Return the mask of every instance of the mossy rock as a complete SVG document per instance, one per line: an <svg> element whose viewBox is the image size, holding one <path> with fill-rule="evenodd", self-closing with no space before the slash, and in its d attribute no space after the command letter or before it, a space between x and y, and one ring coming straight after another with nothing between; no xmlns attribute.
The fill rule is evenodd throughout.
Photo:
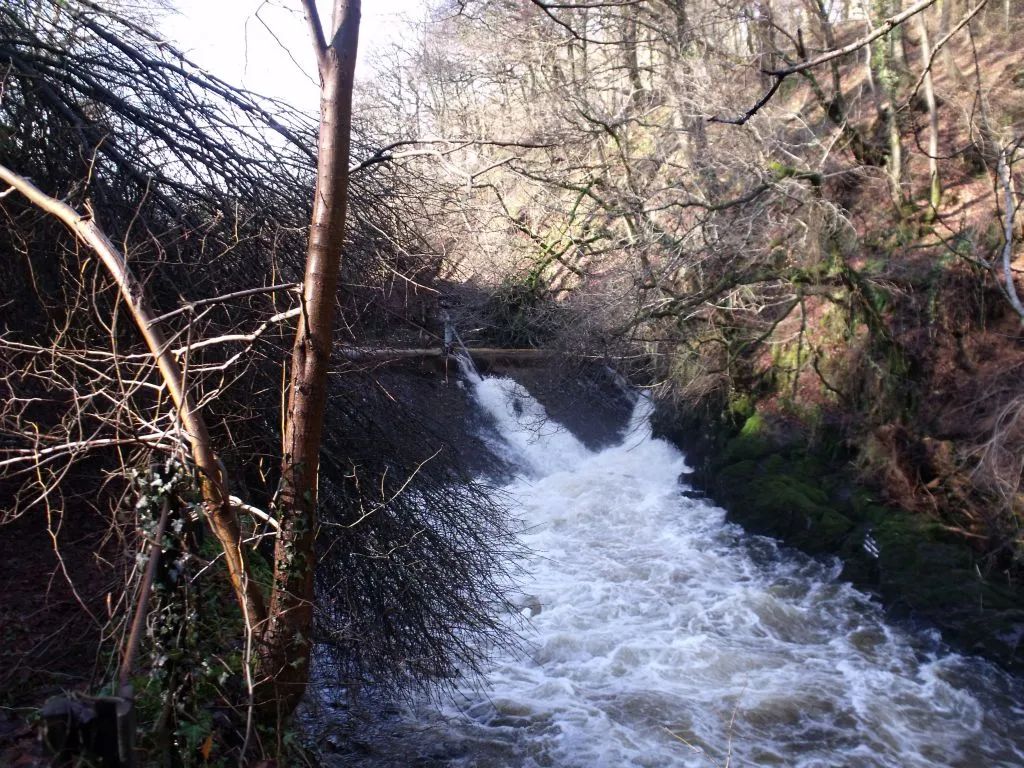
<svg viewBox="0 0 1024 768"><path fill-rule="evenodd" d="M973 553L965 543L932 523L911 515L893 510L888 510L885 519L878 525L873 534L879 548L879 559L882 566L923 576L930 576L937 570L972 570L974 566Z"/></svg>
<svg viewBox="0 0 1024 768"><path fill-rule="evenodd" d="M753 459L745 459L731 464L714 473L710 480L711 489L714 493L715 497L731 511L734 506L745 501L749 495L749 485L760 473L760 467L759 462Z"/></svg>
<svg viewBox="0 0 1024 768"><path fill-rule="evenodd" d="M878 548L878 588L884 599L901 602L915 614L927 617L944 627L955 627L958 622L966 620L963 614L983 605L986 587L975 567L974 554L967 544L931 523L905 513L889 509L887 517L871 532Z"/></svg>
<svg viewBox="0 0 1024 768"><path fill-rule="evenodd" d="M725 448L715 462L718 466L724 466L747 460L759 459L768 455L772 450L767 438L759 434L747 435L740 434L728 441Z"/></svg>
<svg viewBox="0 0 1024 768"><path fill-rule="evenodd" d="M834 550L841 546L849 532L855 528L854 524L847 516L828 508L817 522L818 534L829 550Z"/></svg>
<svg viewBox="0 0 1024 768"><path fill-rule="evenodd" d="M753 532L777 536L811 552L829 551L840 543L842 538L853 526L853 522L831 507L827 493L820 487L779 471L779 459L770 457L762 463L749 459L729 466L720 472L715 479L716 497L725 501L734 519Z"/></svg>
<svg viewBox="0 0 1024 768"><path fill-rule="evenodd" d="M790 474L805 482L813 484L821 489L825 487L824 480L829 480L828 470L824 463L814 455L804 455L791 462L787 469Z"/></svg>
<svg viewBox="0 0 1024 768"><path fill-rule="evenodd" d="M775 453L771 453L758 463L758 469L761 474L775 474L784 473L789 463L781 454Z"/></svg>
<svg viewBox="0 0 1024 768"><path fill-rule="evenodd" d="M744 393L733 397L729 400L728 410L731 417L738 423L741 421L745 422L751 417L755 415L755 403L752 397L748 394Z"/></svg>
<svg viewBox="0 0 1024 768"><path fill-rule="evenodd" d="M745 421L739 433L729 439L724 448L715 459L716 466L723 466L743 460L764 458L772 454L777 454L806 456L805 444L807 436L801 427L794 429L795 421L784 417L767 416L759 412L754 412ZM814 472L820 473L824 470L817 464Z"/></svg>
<svg viewBox="0 0 1024 768"><path fill-rule="evenodd" d="M766 421L763 415L754 411L745 421L740 433L741 437L754 437L759 435L764 436L766 429Z"/></svg>
<svg viewBox="0 0 1024 768"><path fill-rule="evenodd" d="M884 520L886 512L886 508L876 504L874 496L872 493L862 488L855 488L849 497L848 504L853 513L858 519L870 521L877 524Z"/></svg>

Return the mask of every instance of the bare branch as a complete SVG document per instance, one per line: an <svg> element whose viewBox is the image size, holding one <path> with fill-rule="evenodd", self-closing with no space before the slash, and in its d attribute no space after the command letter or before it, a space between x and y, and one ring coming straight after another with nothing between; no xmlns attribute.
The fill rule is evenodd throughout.
<svg viewBox="0 0 1024 768"><path fill-rule="evenodd" d="M315 0L300 0L311 36L314 49L318 64L318 70L322 80L326 66L327 44L319 14L315 4Z"/></svg>
<svg viewBox="0 0 1024 768"><path fill-rule="evenodd" d="M961 20L953 29L937 42L931 52L925 67L912 88L903 109L907 108L917 94L931 68L937 54L953 36L967 25L987 4L988 0L980 0L980 2L964 16Z"/></svg>
<svg viewBox="0 0 1024 768"><path fill-rule="evenodd" d="M868 45L875 40L889 33L897 26L934 4L937 0L923 0L909 8L884 20L877 28L867 35L841 48L830 51L812 59L785 68L774 70L766 70L766 74L776 77L783 77L805 71L846 55L862 48Z"/></svg>
<svg viewBox="0 0 1024 768"><path fill-rule="evenodd" d="M237 497L232 495L230 498L231 505L257 519L267 523L276 530L280 531L281 527L279 521L264 511L256 507L246 503Z"/></svg>
<svg viewBox="0 0 1024 768"><path fill-rule="evenodd" d="M225 343L236 342L244 342L251 345L268 329L274 324L300 315L302 311L301 307L296 307L286 311L276 314L263 323L253 332L246 334L227 334L187 344L173 351L173 354L177 357L196 350Z"/></svg>
<svg viewBox="0 0 1024 768"><path fill-rule="evenodd" d="M247 576L238 520L230 506L224 486L224 479L213 451L205 422L184 386L183 373L174 356L169 352L163 333L155 322L147 301L144 288L127 267L124 257L90 217L83 217L65 203L44 193L23 177L0 165L0 180L16 189L36 206L59 219L84 243L93 249L116 282L134 320L159 368L192 447L194 459L203 476L202 483L208 518L224 549L230 576L242 608L262 622L266 617L266 607L257 586Z"/></svg>
<svg viewBox="0 0 1024 768"><path fill-rule="evenodd" d="M5 449L5 453L16 454L10 458L0 460L0 468L29 464L34 468L45 462L61 456L73 455L100 448L111 447L148 445L155 448L164 445L169 448L174 445L175 435L169 432L158 432L151 435L141 435L131 438L93 438L77 441L69 441L58 445L35 449Z"/></svg>
<svg viewBox="0 0 1024 768"><path fill-rule="evenodd" d="M472 146L478 146L532 149L548 149L563 146L558 142L536 142L489 140L485 139L413 139L396 141L378 149L369 157L350 167L350 174L360 172L374 165L399 159L425 155L444 156ZM408 146L437 145L435 144L452 144L456 145L446 150L424 149L398 153L393 152L398 148Z"/></svg>
<svg viewBox="0 0 1024 768"><path fill-rule="evenodd" d="M774 95L783 82L785 75L780 76L776 76L772 85L769 89L756 104L740 117L736 118L724 118L716 116L709 118L708 122L738 125L743 125L762 108L763 108Z"/></svg>
<svg viewBox="0 0 1024 768"><path fill-rule="evenodd" d="M889 33L900 24L934 4L936 0L923 0L904 11L887 18L872 32L847 45L793 65L784 68L772 70L764 70L765 74L772 76L775 80L770 88L754 106L738 118L727 118L715 117L709 118L709 122L742 125L767 104L777 91L784 79L788 76L806 71L856 51L868 45L875 40Z"/></svg>
<svg viewBox="0 0 1024 768"><path fill-rule="evenodd" d="M180 308L154 318L153 322L158 323L183 314L192 312L197 308L213 304L222 303L253 295L301 289L301 283L287 283L264 287L260 287L242 290L219 296L189 302Z"/></svg>

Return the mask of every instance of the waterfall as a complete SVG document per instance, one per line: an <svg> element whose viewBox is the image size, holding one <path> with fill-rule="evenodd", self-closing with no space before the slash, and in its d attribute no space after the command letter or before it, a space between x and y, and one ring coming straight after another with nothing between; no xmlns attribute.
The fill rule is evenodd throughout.
<svg viewBox="0 0 1024 768"><path fill-rule="evenodd" d="M513 380L480 376L467 366L465 374L476 402L493 420L504 458L519 468L519 476L503 489L524 521L524 540L532 551L519 604L528 620L524 653L496 655L481 687L462 688L450 701L414 703L384 725L371 750L336 764L591 768L629 766L992 766L1024 766L1024 736L1017 727L1024 705L1018 681L987 662L951 653L933 633L911 633L887 623L881 608L865 594L838 580L839 564L811 559L727 522L724 511L709 502L685 497L679 479L686 460L672 445L651 437L647 398L639 398L629 427L617 445L593 452L545 416L543 407Z"/></svg>

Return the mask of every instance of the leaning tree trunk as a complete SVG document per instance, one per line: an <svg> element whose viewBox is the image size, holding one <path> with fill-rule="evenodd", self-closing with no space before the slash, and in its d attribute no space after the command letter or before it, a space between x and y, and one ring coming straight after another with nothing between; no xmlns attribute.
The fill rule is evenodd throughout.
<svg viewBox="0 0 1024 768"><path fill-rule="evenodd" d="M214 452L205 420L192 395L186 387L184 374L153 311L144 285L130 270L122 252L117 249L91 216L83 216L61 201L42 192L27 179L0 164L0 181L23 194L33 204L62 221L80 241L93 249L116 283L129 312L148 347L180 419L183 430L192 449L194 461L199 472L204 514L222 547L231 583L248 625L259 628L265 620L265 604L257 583L252 579L245 557L239 520L230 500L220 463Z"/></svg>
<svg viewBox="0 0 1024 768"><path fill-rule="evenodd" d="M329 39L325 34L313 0L302 0L314 41L322 84L317 178L302 298L303 308L294 344L282 456L282 480L279 501L280 530L275 546L274 579L266 629L263 638L261 670L270 687L279 719L289 716L305 692L310 668L318 472L338 280L345 229L347 198L352 96L360 14L360 0L334 0Z"/></svg>

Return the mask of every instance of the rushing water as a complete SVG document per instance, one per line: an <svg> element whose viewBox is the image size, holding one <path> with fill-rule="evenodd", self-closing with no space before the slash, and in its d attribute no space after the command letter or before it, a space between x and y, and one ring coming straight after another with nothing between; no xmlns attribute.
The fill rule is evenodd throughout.
<svg viewBox="0 0 1024 768"><path fill-rule="evenodd" d="M1023 698L1016 680L987 663L950 653L932 634L909 634L887 624L878 605L849 585L837 582L838 567L806 558L727 523L722 509L681 495L684 458L672 445L650 438L645 402L639 402L629 429L619 444L595 453L543 418L543 409L520 387L507 379L470 377L475 398L497 424L496 448L522 472L505 490L518 506L532 555L520 605L529 620L525 653L495 658L484 688L465 690L448 704L421 703L393 715L360 758L350 755L337 764L448 766L852 766L1024 766Z"/></svg>

